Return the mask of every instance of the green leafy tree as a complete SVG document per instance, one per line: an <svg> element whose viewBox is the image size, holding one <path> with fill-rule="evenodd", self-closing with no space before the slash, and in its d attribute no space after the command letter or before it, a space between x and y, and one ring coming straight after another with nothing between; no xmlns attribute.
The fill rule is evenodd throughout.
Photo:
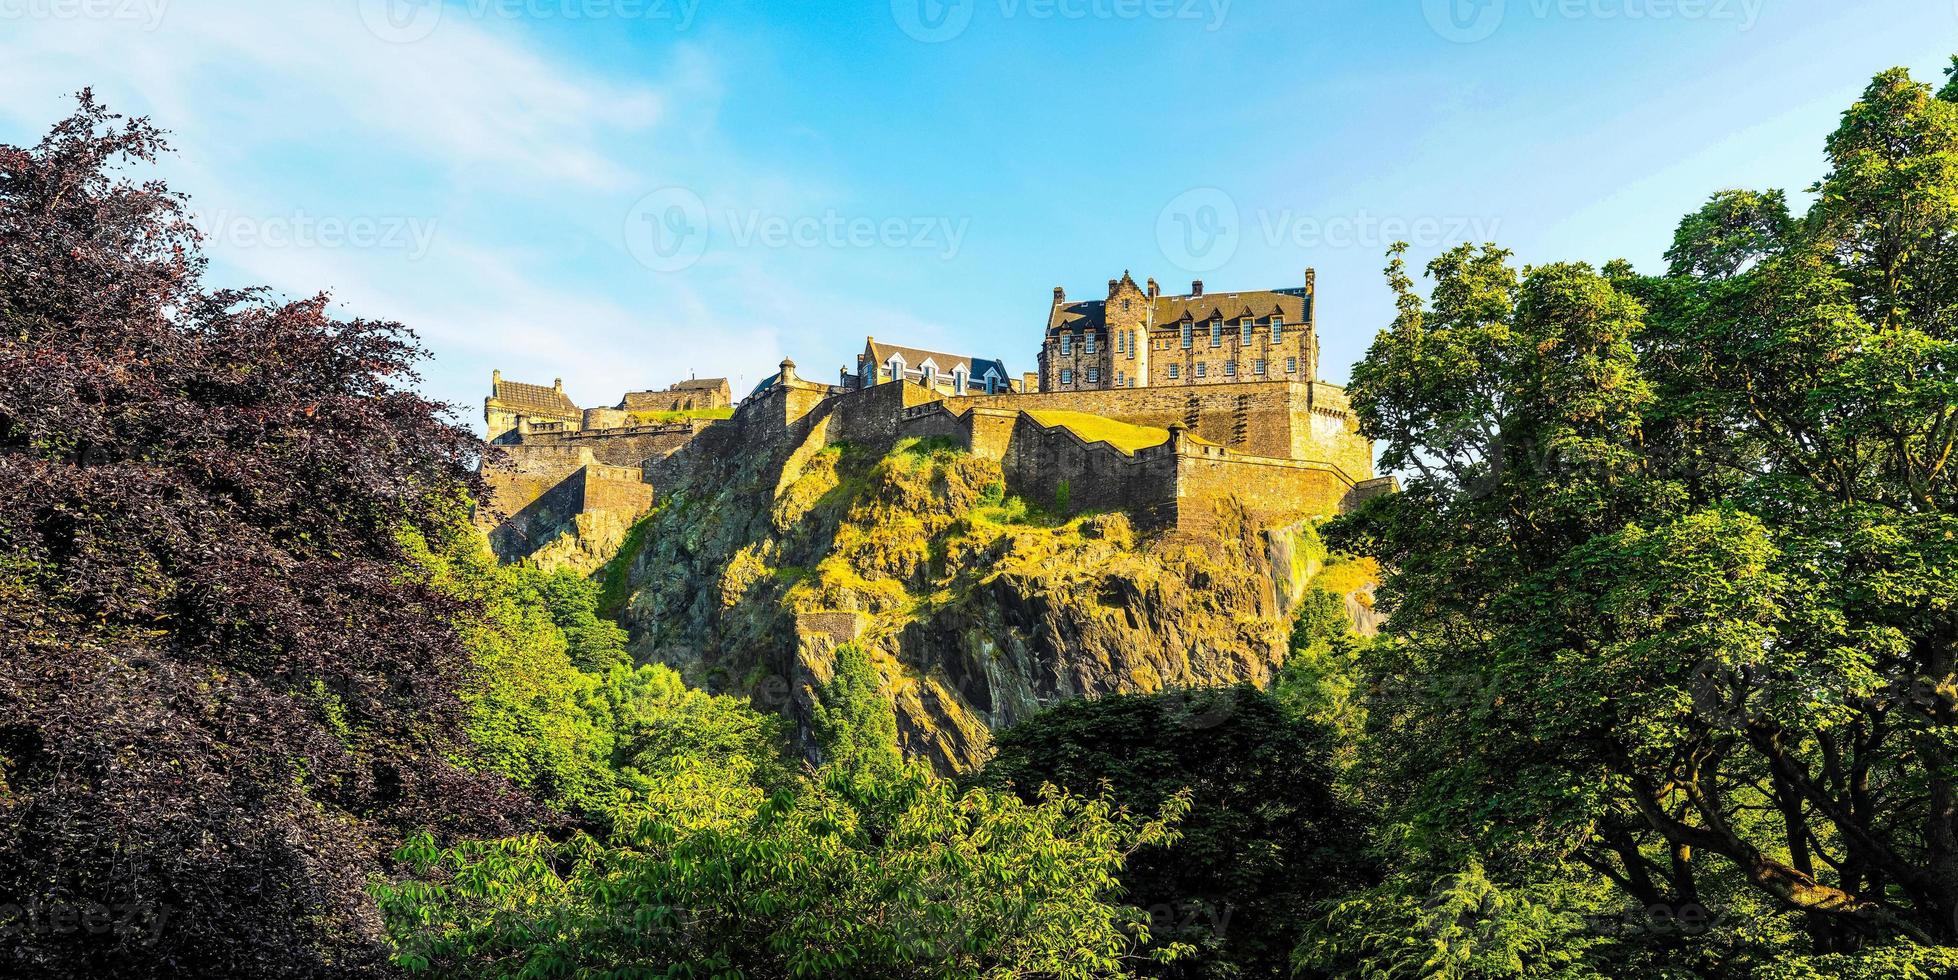
<svg viewBox="0 0 1958 980"><path fill-rule="evenodd" d="M880 776L893 772L901 765L894 706L883 689L883 679L865 651L854 644L845 644L836 651L832 679L818 688L810 710L812 735L826 761L834 764L840 771Z"/></svg>
<svg viewBox="0 0 1958 980"><path fill-rule="evenodd" d="M1370 880L1373 872L1364 855L1365 820L1335 792L1330 737L1321 725L1297 717L1272 696L1246 685L1063 702L995 736L998 753L980 777L988 785L1014 788L1031 801L1052 785L1077 794L1105 793L1129 809L1147 813L1186 792L1191 805L1176 842L1140 851L1121 876L1130 901L1150 909L1158 941L1190 944L1198 955L1152 969L1158 975L1194 977L1283 977L1290 974L1290 953L1315 903Z"/></svg>
<svg viewBox="0 0 1958 980"><path fill-rule="evenodd" d="M1958 108L1896 69L1877 76L1828 141L1830 168L1806 217L1783 225L1776 195L1722 196L1680 227L1670 276L1642 280L1624 266L1549 265L1516 270L1496 247L1454 249L1428 266L1433 292L1424 304L1396 252L1388 273L1400 314L1355 371L1350 393L1367 432L1386 441L1383 462L1411 474L1404 493L1374 501L1334 530L1333 544L1383 560L1390 640L1367 655L1368 685L1413 690L1449 674L1474 678L1450 696L1369 703L1364 778L1390 814L1382 839L1416 881L1479 861L1499 888L1524 890L1565 880L1605 883L1630 910L1708 908L1718 925L1694 936L1646 935L1641 945L1693 970L1747 970L1781 954L1838 955L1884 939L1958 943L1958 698L1958 328L1951 312L1958 275Z"/></svg>

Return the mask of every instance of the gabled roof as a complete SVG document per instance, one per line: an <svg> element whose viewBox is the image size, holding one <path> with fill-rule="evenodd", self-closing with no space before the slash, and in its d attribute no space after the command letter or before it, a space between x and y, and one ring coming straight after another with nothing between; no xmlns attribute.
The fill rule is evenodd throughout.
<svg viewBox="0 0 1958 980"><path fill-rule="evenodd" d="M949 376L962 367L969 377L983 379L990 368L1003 380L1010 378L1002 360L973 358L969 356L882 343L867 338L867 345L877 365L885 365L895 355L901 358L908 369L915 369L929 359L941 374Z"/></svg>
<svg viewBox="0 0 1958 980"><path fill-rule="evenodd" d="M498 377L493 380L493 390L491 398L514 410L556 415L581 416L583 411L556 386L545 386L505 380Z"/></svg>
<svg viewBox="0 0 1958 980"><path fill-rule="evenodd" d="M676 383L670 386L670 390L724 390L730 387L726 378L707 378L705 379L692 379Z"/></svg>
<svg viewBox="0 0 1958 980"><path fill-rule="evenodd" d="M1282 317L1287 324L1301 325L1309 318L1310 298L1303 288L1194 295L1160 295L1152 302L1152 325L1163 326L1181 321L1186 316L1195 321L1219 318L1230 320L1248 316L1263 319L1275 314ZM1054 305L1050 318L1049 331L1065 327L1076 330L1102 328L1106 322L1106 300Z"/></svg>

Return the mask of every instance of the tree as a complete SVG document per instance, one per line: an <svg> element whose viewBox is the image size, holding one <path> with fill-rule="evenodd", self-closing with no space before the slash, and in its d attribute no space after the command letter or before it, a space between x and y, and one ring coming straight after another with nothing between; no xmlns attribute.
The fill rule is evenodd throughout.
<svg viewBox="0 0 1958 980"><path fill-rule="evenodd" d="M1783 225L1776 196L1723 195L1680 227L1670 276L1640 279L1623 263L1512 268L1501 249L1461 247L1434 261L1430 302L1417 297L1397 251L1388 272L1401 312L1355 371L1351 393L1365 431L1388 442L1384 460L1413 473L1404 493L1375 501L1331 532L1335 545L1382 558L1390 640L1368 653L1368 685L1409 685L1450 673L1476 677L1464 695L1370 709L1364 759L1371 792L1387 806L1399 864L1434 878L1476 859L1506 889L1567 878L1608 884L1631 909L1708 908L1725 927L1644 939L1676 964L1744 964L1783 943L1819 954L1848 952L1885 938L1958 943L1958 790L1950 750L1958 725L1958 378L1952 285L1958 282L1958 108L1896 70L1879 74L1828 142L1831 166L1806 217Z"/></svg>
<svg viewBox="0 0 1958 980"><path fill-rule="evenodd" d="M874 978L1115 978L1129 976L1151 934L1145 912L1116 902L1118 871L1134 850L1174 839L1169 827L1186 806L1181 796L1167 799L1155 820L1138 819L1102 800L1051 793L1034 802L983 789L962 790L919 763L899 764L871 744L846 742L835 763L771 790L751 758L676 753L647 767L646 794L621 808L610 832L554 843L540 834L440 847L427 835L402 848L403 876L376 889L400 965L413 972L486 977L635 973L664 977L723 976ZM849 656L821 695L832 720L844 706L860 706L869 663ZM851 724L832 729L860 733L874 727ZM1183 952L1171 946L1154 951L1161 957Z"/></svg>
<svg viewBox="0 0 1958 980"><path fill-rule="evenodd" d="M1363 853L1366 840L1363 816L1335 793L1329 733L1315 723L1295 718L1272 696L1244 685L1231 688L1114 696L1064 702L996 735L998 754L981 775L984 784L1014 789L1031 801L1052 785L1075 794L1107 793L1114 802L1139 812L1150 812L1180 793L1190 793L1190 810L1174 843L1142 850L1120 875L1129 901L1150 909L1159 941L1189 943L1198 954L1151 972L1188 977L1289 977L1291 951L1316 903L1369 881L1374 873Z"/></svg>
<svg viewBox="0 0 1958 980"><path fill-rule="evenodd" d="M409 388L420 349L399 324L334 318L325 295L288 302L256 290L205 290L197 234L167 187L122 176L119 167L154 160L166 141L147 121L120 119L82 92L79 109L33 148L0 147L0 651L0 886L9 971L41 976L319 974L361 971L380 954L363 885L377 854L405 827L500 833L529 807L505 782L458 767L466 650L452 623L461 606L406 569L402 530L433 528L470 475L476 441Z"/></svg>

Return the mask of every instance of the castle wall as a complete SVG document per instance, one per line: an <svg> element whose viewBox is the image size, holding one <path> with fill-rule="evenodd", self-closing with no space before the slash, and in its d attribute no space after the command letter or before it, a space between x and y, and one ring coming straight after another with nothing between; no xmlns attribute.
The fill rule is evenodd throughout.
<svg viewBox="0 0 1958 980"><path fill-rule="evenodd" d="M1227 453L1213 447L1195 446L1177 459L1176 490L1176 527L1185 532L1211 530L1217 518L1217 504L1228 497L1241 502L1246 519L1257 526L1277 526L1308 517L1324 517L1339 514L1356 484L1336 468L1322 463L1244 456Z"/></svg>
<svg viewBox="0 0 1958 980"><path fill-rule="evenodd" d="M1001 461L1007 480L1007 490L1038 507L1053 509L1065 495L1067 512L1124 510L1139 529L1158 529L1175 522L1177 458L1164 447L1154 447L1130 454L1102 442L1087 442L1068 428L1042 426L1029 415L1019 415L1012 431L1010 443Z"/></svg>
<svg viewBox="0 0 1958 980"><path fill-rule="evenodd" d="M1306 395L1303 389L1282 383L1217 386L1146 388L963 397L948 400L955 412L974 406L1022 411L1061 410L1085 412L1129 423L1164 428L1179 422L1201 439L1247 453L1278 457L1294 456L1294 416L1304 414Z"/></svg>
<svg viewBox="0 0 1958 980"><path fill-rule="evenodd" d="M588 450L596 462L607 465L637 467L648 460L668 455L692 441L701 431L715 422L704 420L691 420L682 422L582 431L533 432L523 435L519 444L504 447L513 458L531 454L547 454L564 450Z"/></svg>

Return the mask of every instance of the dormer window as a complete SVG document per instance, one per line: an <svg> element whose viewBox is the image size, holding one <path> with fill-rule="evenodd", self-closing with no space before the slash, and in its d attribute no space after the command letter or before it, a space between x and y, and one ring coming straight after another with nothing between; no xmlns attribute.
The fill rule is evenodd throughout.
<svg viewBox="0 0 1958 980"><path fill-rule="evenodd" d="M1084 353L1092 357L1096 352L1096 334L1092 331L1086 331L1084 334Z"/></svg>
<svg viewBox="0 0 1958 980"><path fill-rule="evenodd" d="M1061 342L1060 353L1064 356L1071 356L1072 352L1072 332L1063 332L1060 337Z"/></svg>
<svg viewBox="0 0 1958 980"><path fill-rule="evenodd" d="M1211 333L1210 347L1221 347L1222 343L1223 329L1223 324L1221 318L1215 318L1210 321Z"/></svg>
<svg viewBox="0 0 1958 980"><path fill-rule="evenodd" d="M1279 315L1273 315L1270 319L1271 341L1274 344L1283 342L1283 318Z"/></svg>
<svg viewBox="0 0 1958 980"><path fill-rule="evenodd" d="M1193 347L1193 322L1187 319L1181 323L1181 346L1185 349L1189 349Z"/></svg>

